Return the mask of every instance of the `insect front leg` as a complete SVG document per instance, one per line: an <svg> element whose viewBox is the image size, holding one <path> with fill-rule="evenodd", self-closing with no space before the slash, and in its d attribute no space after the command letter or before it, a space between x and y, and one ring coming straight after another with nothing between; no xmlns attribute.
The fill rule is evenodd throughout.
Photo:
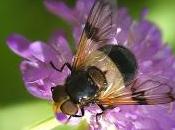
<svg viewBox="0 0 175 130"><path fill-rule="evenodd" d="M81 110L81 115L70 115L73 117L83 117L84 115L84 108L79 109Z"/></svg>
<svg viewBox="0 0 175 130"><path fill-rule="evenodd" d="M64 65L59 69L54 65L52 61L51 60L50 65L57 71L62 72L65 66L67 66L68 67L71 72L72 70L72 68L70 64L68 63L64 63Z"/></svg>
<svg viewBox="0 0 175 130"><path fill-rule="evenodd" d="M73 115L69 116L69 117L66 122L67 124L71 118L74 117L83 117L84 115L84 108L81 108L81 115Z"/></svg>

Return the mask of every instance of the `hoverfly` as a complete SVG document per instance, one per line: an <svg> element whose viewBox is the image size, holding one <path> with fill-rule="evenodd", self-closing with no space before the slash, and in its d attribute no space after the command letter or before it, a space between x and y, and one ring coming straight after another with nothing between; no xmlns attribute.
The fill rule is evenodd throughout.
<svg viewBox="0 0 175 130"><path fill-rule="evenodd" d="M115 18L116 11L115 4L114 0L96 0L93 5L91 9L79 42L78 48L73 61L73 64L65 63L60 69L56 68L52 62L50 62L51 66L58 71L61 72L66 65L71 70L71 74L67 78L64 85L60 85L51 88L52 96L54 103L55 112L62 112L65 114L70 115L70 117L82 117L84 114L84 107L94 103L98 105L103 111L112 107L112 108L118 105L152 105L169 103L175 101L175 93L174 89L168 80L168 79L157 76L139 76L137 79L137 72L138 68L137 61L134 55L130 50L125 47L121 45L115 44L110 44L110 42L114 37L116 33ZM79 110L81 110L81 114L77 114ZM99 115L104 112L96 114Z"/></svg>

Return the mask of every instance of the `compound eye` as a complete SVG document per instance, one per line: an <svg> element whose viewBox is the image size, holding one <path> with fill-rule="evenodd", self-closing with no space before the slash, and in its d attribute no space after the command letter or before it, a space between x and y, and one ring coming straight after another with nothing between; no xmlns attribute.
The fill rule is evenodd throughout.
<svg viewBox="0 0 175 130"><path fill-rule="evenodd" d="M65 87L63 86L55 86L57 87L53 87L51 88L52 96L52 100L53 98L54 102L58 102L56 103L64 101L67 97L68 96L66 92L65 91Z"/></svg>
<svg viewBox="0 0 175 130"><path fill-rule="evenodd" d="M78 106L71 101L69 100L66 101L62 104L60 108L63 113L69 115L76 115L76 114L78 111Z"/></svg>

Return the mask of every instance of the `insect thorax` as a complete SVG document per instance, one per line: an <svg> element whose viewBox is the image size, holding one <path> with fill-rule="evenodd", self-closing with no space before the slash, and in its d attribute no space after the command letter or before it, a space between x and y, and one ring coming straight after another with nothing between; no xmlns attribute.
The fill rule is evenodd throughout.
<svg viewBox="0 0 175 130"><path fill-rule="evenodd" d="M94 83L90 77L88 72L86 71L80 70L78 71L72 72L72 74L67 78L65 86L66 86L66 91L70 97L71 100L76 104L85 104L89 102L89 101L93 99L98 90L98 88L95 83Z"/></svg>

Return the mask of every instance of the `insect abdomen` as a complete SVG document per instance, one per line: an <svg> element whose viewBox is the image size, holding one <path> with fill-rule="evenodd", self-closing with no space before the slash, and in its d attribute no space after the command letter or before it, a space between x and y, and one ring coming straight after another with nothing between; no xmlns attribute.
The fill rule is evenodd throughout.
<svg viewBox="0 0 175 130"><path fill-rule="evenodd" d="M124 79L125 83L130 82L128 81L132 80L135 75L137 71L137 62L135 56L126 48L122 46L116 45L106 45L99 49L99 50L104 52L104 53L108 55L115 64L121 73ZM109 51L106 51L107 50Z"/></svg>

